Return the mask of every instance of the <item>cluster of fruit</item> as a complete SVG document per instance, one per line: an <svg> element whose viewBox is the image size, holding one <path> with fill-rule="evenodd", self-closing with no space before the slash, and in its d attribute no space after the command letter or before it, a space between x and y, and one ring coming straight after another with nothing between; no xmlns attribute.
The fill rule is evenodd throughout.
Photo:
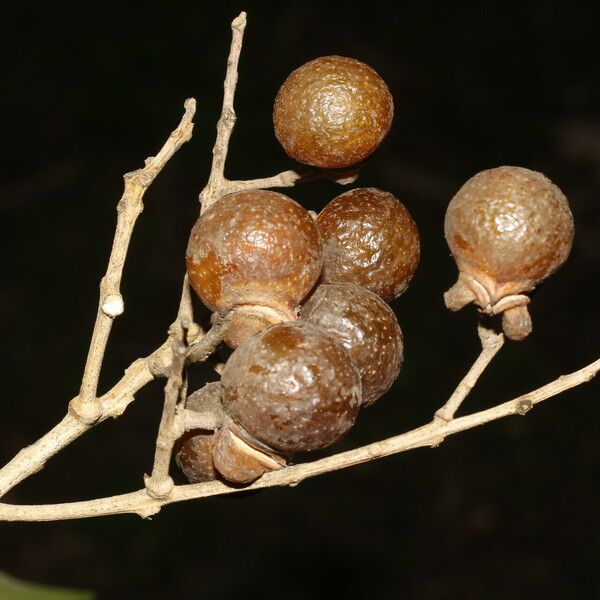
<svg viewBox="0 0 600 600"><path fill-rule="evenodd" d="M269 470L283 467L295 453L321 449L335 442L351 428L361 407L371 405L391 387L403 362L403 338L399 324L387 303L405 291L419 263L420 247L418 229L404 205L390 193L373 188L358 188L337 196L315 217L286 195L265 190L234 193L220 199L199 217L191 233L186 258L190 284L207 307L230 321L225 342L235 349L225 366L216 390L224 422L216 431L189 431L179 442L176 460L190 481L205 481L220 476L233 483L249 483ZM567 201L558 188L541 174L517 167L503 167L481 172L467 182L451 201L446 214L446 237L460 271L459 281L445 296L447 306L454 311L471 302L489 314L503 314L503 325L508 338L521 339L532 330L525 293L558 268L567 258L572 244L573 222ZM377 148L391 127L394 106L387 86L374 70L357 60L336 56L317 58L293 72L278 91L273 113L275 133L288 155L304 164L327 169L345 168L364 160ZM188 398L187 408L198 409L199 395Z"/></svg>
<svg viewBox="0 0 600 600"><path fill-rule="evenodd" d="M391 194L374 188L356 188L333 199L317 217L283 194L265 190L234 193L222 198L201 215L192 230L187 252L189 283L208 308L230 320L225 342L235 349L224 368L218 390L224 415L224 425L214 432L190 431L180 441L176 460L190 481L202 481L220 476L234 483L245 483L286 464L295 453L321 449L335 442L353 426L360 408L372 404L389 389L399 373L403 358L403 336L396 317L386 302L398 297L407 287L417 267L420 249L418 229L405 206ZM332 56L315 59L293 72L279 90L274 107L275 132L287 153L298 161L321 168L346 168L363 160L375 150L391 127L393 102L385 83L373 69L354 59ZM186 404L193 410L198 399Z"/></svg>

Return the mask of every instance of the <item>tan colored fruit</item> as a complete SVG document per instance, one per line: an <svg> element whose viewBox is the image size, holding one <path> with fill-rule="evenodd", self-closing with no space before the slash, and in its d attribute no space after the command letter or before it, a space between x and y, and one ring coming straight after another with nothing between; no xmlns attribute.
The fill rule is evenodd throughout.
<svg viewBox="0 0 600 600"><path fill-rule="evenodd" d="M505 166L480 172L466 182L451 201L446 212L445 225L446 238L460 272L458 281L445 295L446 306L456 311L472 301L486 314L503 314L503 328L510 339L523 339L532 331L531 319L526 306L530 298L523 293L533 290L537 284L552 274L566 261L571 249L574 232L573 218L566 198L559 188L541 173L518 167Z"/></svg>
<svg viewBox="0 0 600 600"><path fill-rule="evenodd" d="M281 87L275 101L273 115L276 136L288 155L301 163L323 168L343 168L363 161L378 147L390 129L393 116L393 99L385 83L371 67L355 59L335 55L321 57L308 62L291 73Z"/></svg>
<svg viewBox="0 0 600 600"><path fill-rule="evenodd" d="M314 324L337 336L349 352L361 376L363 406L371 405L387 391L398 376L403 360L403 336L395 314L385 302L374 293L358 285L345 284L323 284L317 287L306 303L302 307L299 314L300 319Z"/></svg>
<svg viewBox="0 0 600 600"><path fill-rule="evenodd" d="M235 347L244 339L267 325L296 318L295 308L313 287L321 271L322 255L317 228L311 215L297 203L283 194L264 190L257 190L226 195L201 216L193 227L187 249L186 260L190 284L201 299L211 310L224 314L231 312L232 323L228 333L228 343Z"/></svg>
<svg viewBox="0 0 600 600"><path fill-rule="evenodd" d="M334 336L310 324L296 321L272 326L247 340L236 349L226 364L222 378L222 399L224 409L234 422L255 439L278 452L288 454L319 449L334 443L353 426L361 403L361 389L360 376L348 352Z"/></svg>
<svg viewBox="0 0 600 600"><path fill-rule="evenodd" d="M419 232L415 223L405 206L390 193L374 188L357 188L335 198L318 214L317 222L323 245L324 263L322 277L323 283L354 283L373 291L386 301L390 301L402 294L408 286L418 266L420 254Z"/></svg>

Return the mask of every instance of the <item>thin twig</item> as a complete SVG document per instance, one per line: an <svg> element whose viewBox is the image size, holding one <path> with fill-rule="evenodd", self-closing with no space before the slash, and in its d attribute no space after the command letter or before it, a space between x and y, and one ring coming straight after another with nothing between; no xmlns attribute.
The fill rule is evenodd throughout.
<svg viewBox="0 0 600 600"><path fill-rule="evenodd" d="M100 282L100 296L98 309L83 376L79 395L70 402L70 411L73 415L86 423L93 423L101 417L101 405L96 396L99 377L104 355L114 319L125 311L120 289L122 274L129 245L137 218L143 209L143 198L146 191L167 162L180 147L191 138L196 105L195 99L191 98L185 101L185 113L179 125L172 133L157 155L147 159L144 167L124 176L124 192L117 206L118 214L115 235L106 273Z"/></svg>
<svg viewBox="0 0 600 600"><path fill-rule="evenodd" d="M134 399L134 393L156 377L168 376L171 364L169 345L167 341L149 356L135 361L126 371L125 375L109 392L99 399L101 411L94 404L99 373L111 325L100 313L104 303L101 298L98 319L103 331L102 335L96 334L97 340L104 339L101 353L97 349L97 342L92 340L88 356L95 382L91 388L92 375L86 375L86 389L93 390L92 408L87 418L75 417L72 413L78 411L78 398L71 401L69 414L44 436L20 452L0 470L0 497L29 476L42 469L50 458L91 428L92 424L101 422L107 418L120 416ZM222 145L227 145L234 125L223 117L213 152L214 156L209 182L201 196L209 192L218 199L222 194L223 172L227 148ZM245 12L232 22L233 36L225 85L224 110L229 105L233 108L233 96L237 79L237 67L245 22ZM143 192L158 173L157 166L162 166L185 140L173 132L162 151L143 169L157 169L149 172L147 184ZM193 112L195 108L195 101L191 99L186 102L186 112L181 122L189 120L189 132L191 136ZM120 274L123 268L127 247L113 243L113 249L119 247L122 254L118 254ZM190 302L187 275L184 279L181 304ZM216 339L212 336L203 342L201 355L205 355ZM171 143L173 150L169 155L164 151ZM129 180L126 175L126 182L136 183L137 179ZM111 255L109 262L109 272L113 260ZM231 127L228 132L223 126Z"/></svg>
<svg viewBox="0 0 600 600"><path fill-rule="evenodd" d="M243 191L272 188L291 187L300 182L305 182L323 179L328 179L341 185L347 185L355 182L359 174L359 167L353 167L352 169L341 171L331 171L319 169L288 170L270 177L248 180L224 180L223 187L224 194L228 194Z"/></svg>
<svg viewBox="0 0 600 600"><path fill-rule="evenodd" d="M178 401L182 395L182 390L184 386L183 373L188 348L185 341L187 333L181 322L181 309L180 317L174 325L174 331L172 335L172 351L171 372L164 390L165 396L163 412L156 441L154 465L151 475L144 478L147 493L155 499L166 498L171 492L174 486L173 480L169 474L169 469L173 447L176 439L175 417ZM182 304L183 309L186 304Z"/></svg>
<svg viewBox="0 0 600 600"><path fill-rule="evenodd" d="M246 12L241 12L239 16L234 19L231 25L232 29L232 40L227 65L226 76L224 82L224 95L221 115L217 125L217 136L213 151L213 158L211 170L207 185L201 193L199 198L201 202L201 212L205 211L223 195L224 172L230 138L235 125L236 117L234 106L234 99L238 76L238 66L246 23Z"/></svg>
<svg viewBox="0 0 600 600"><path fill-rule="evenodd" d="M196 342L189 348L186 361L190 364L203 361L211 355L223 339L230 325L230 321L226 318L214 324L197 342Z"/></svg>
<svg viewBox="0 0 600 600"><path fill-rule="evenodd" d="M68 413L56 426L41 438L21 451L0 470L0 497L31 475L41 470L49 459L91 428L94 424L85 423ZM171 369L172 354L169 340L167 340L149 356L135 360L126 370L123 377L105 394L99 398L103 413L96 424L111 418L117 418L122 415L129 405L135 398L135 393L155 378L168 376ZM225 320L212 328L196 342L189 347L186 362L190 364L204 360L220 342L229 322Z"/></svg>
<svg viewBox="0 0 600 600"><path fill-rule="evenodd" d="M352 450L315 461L292 466L267 473L254 483L242 488L229 486L219 481L177 486L173 490L168 499L156 500L149 497L144 490L112 497L80 502L49 505L16 505L0 504L0 520L13 521L43 521L84 518L99 516L130 513L148 517L158 513L163 505L211 496L229 494L277 486L294 486L306 479L420 447L435 447L448 436L512 415L524 415L535 405L564 391L589 381L600 371L600 358L584 368L559 378L545 386L490 409L478 412L447 422L439 420L406 433Z"/></svg>
<svg viewBox="0 0 600 600"><path fill-rule="evenodd" d="M482 347L481 353L467 374L459 384L448 400L435 414L435 419L447 422L452 420L456 412L464 400L473 388L481 375L494 357L504 344L504 336L484 327L478 326L478 332Z"/></svg>

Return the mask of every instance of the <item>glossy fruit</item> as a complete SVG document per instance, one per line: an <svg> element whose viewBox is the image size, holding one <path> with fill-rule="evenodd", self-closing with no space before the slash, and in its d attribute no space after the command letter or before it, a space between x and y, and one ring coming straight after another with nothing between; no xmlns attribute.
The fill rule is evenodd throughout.
<svg viewBox="0 0 600 600"><path fill-rule="evenodd" d="M358 188L345 193L332 200L317 217L317 225L322 239L324 263L322 277L323 283L355 283L373 291L386 301L391 301L405 291L419 263L420 245L418 229L410 214L403 204L391 194L375 188Z"/></svg>
<svg viewBox="0 0 600 600"><path fill-rule="evenodd" d="M231 345L236 346L242 340L269 324L296 318L295 308L313 287L321 271L322 261L321 245L314 220L306 210L285 195L270 191L257 190L232 194L222 198L202 215L193 227L187 249L186 260L190 284L205 304L212 310L223 314L233 311L234 321L229 331Z"/></svg>
<svg viewBox="0 0 600 600"><path fill-rule="evenodd" d="M403 361L403 336L395 315L388 305L376 294L358 285L345 284L322 284L317 288L300 310L299 318L322 328L338 337L350 354L361 376L363 406L372 404L390 388L398 375Z"/></svg>
<svg viewBox="0 0 600 600"><path fill-rule="evenodd" d="M485 313L502 314L505 333L513 339L523 339L531 330L531 321L526 307L529 297L522 295L559 268L570 254L574 231L573 218L566 198L557 186L540 173L519 167L501 167L480 172L465 183L449 204L445 220L445 235L460 272L459 282L445 294L446 305L455 311L473 300Z"/></svg>
<svg viewBox="0 0 600 600"><path fill-rule="evenodd" d="M393 99L385 83L371 67L355 59L339 56L324 56L308 62L291 73L281 87L275 101L273 115L276 136L289 156L302 163L323 168L342 168L363 161L378 147L390 129L393 116Z"/></svg>
<svg viewBox="0 0 600 600"><path fill-rule="evenodd" d="M272 326L247 340L238 347L227 362L222 377L222 398L224 409L234 422L258 441L279 452L291 453L315 450L332 444L352 427L361 404L361 389L360 376L349 354L334 336L310 324L296 321Z"/></svg>

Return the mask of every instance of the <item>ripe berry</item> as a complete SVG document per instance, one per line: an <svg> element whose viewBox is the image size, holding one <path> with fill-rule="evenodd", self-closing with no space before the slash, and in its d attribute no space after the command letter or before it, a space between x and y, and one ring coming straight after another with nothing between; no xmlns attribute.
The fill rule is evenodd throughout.
<svg viewBox="0 0 600 600"><path fill-rule="evenodd" d="M566 198L557 186L540 173L518 167L500 167L480 172L467 181L450 202L445 217L445 235L460 272L458 283L445 294L446 305L452 310L458 310L470 302L478 304L482 311L491 314L503 314L503 325L506 335L513 339L524 339L531 331L531 321L526 305L530 299L522 293L530 291L541 281L553 273L566 261L571 249L574 231L573 218Z"/></svg>
<svg viewBox="0 0 600 600"><path fill-rule="evenodd" d="M211 309L223 314L233 310L228 343L234 347L243 339L269 324L296 318L295 308L313 287L321 271L322 258L320 241L314 220L304 208L283 194L264 190L230 194L222 198L201 216L192 229L186 257L190 283L203 302Z"/></svg>
<svg viewBox="0 0 600 600"><path fill-rule="evenodd" d="M388 305L376 294L358 285L345 284L323 284L319 286L300 310L299 318L322 328L338 337L350 354L361 375L363 406L372 404L390 388L398 375L403 361L403 336L395 315Z"/></svg>
<svg viewBox="0 0 600 600"><path fill-rule="evenodd" d="M360 376L349 354L334 336L310 324L296 321L274 325L243 342L232 354L225 367L222 377L222 398L224 409L234 422L259 442L279 452L286 453L309 451L325 447L333 443L348 431L354 423L361 403L361 389Z"/></svg>
<svg viewBox="0 0 600 600"><path fill-rule="evenodd" d="M275 101L273 115L276 136L288 155L301 163L323 168L341 168L363 161L377 148L390 129L393 116L393 99L385 83L371 67L355 59L339 56L324 56L308 62L291 73L281 87Z"/></svg>
<svg viewBox="0 0 600 600"><path fill-rule="evenodd" d="M391 301L405 291L419 263L420 246L418 229L410 214L403 204L391 194L375 188L358 188L345 193L332 200L317 217L317 225L322 239L324 264L322 278L323 283L349 282L357 284L371 290L387 301Z"/></svg>

